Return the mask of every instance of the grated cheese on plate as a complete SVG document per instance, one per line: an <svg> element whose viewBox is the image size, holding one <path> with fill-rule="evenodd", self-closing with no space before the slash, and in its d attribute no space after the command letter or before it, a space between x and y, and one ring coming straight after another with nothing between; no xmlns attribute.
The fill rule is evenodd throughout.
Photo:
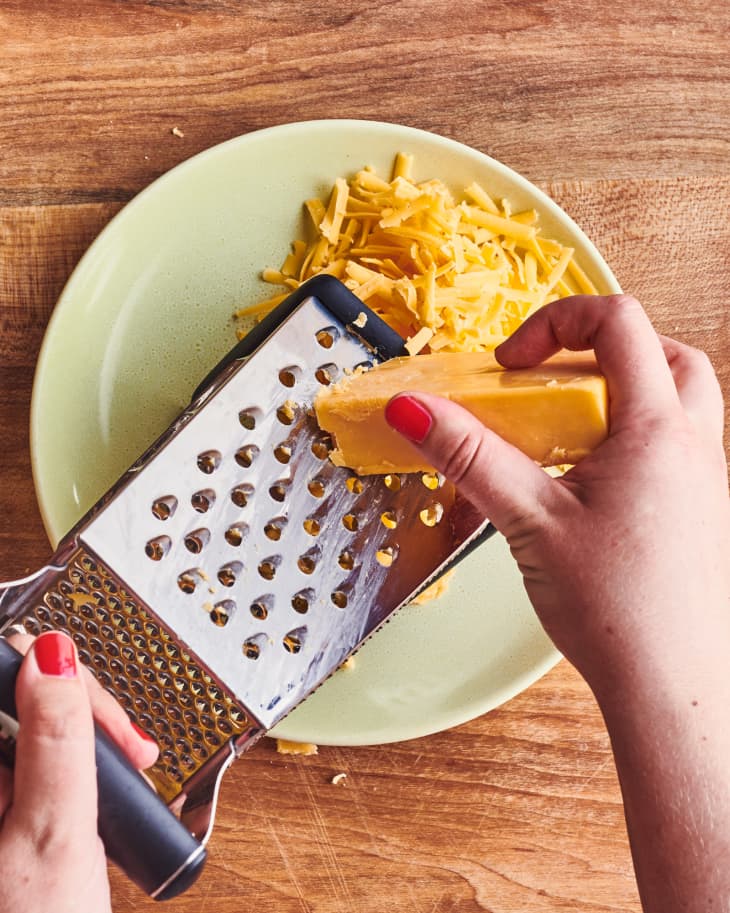
<svg viewBox="0 0 730 913"><path fill-rule="evenodd" d="M262 279L284 288L283 292L237 312L236 317L262 317L302 283L318 273L330 273L343 281L356 295L404 337L414 337L425 328L431 331L430 351L475 351L493 348L513 332L530 314L551 300L578 292L595 293L595 288L573 258L573 249L541 236L538 213L534 210L513 213L507 200L496 201L476 181L465 188L458 202L444 183L435 177L418 183L412 176L413 157L399 152L388 181L368 166L349 179L336 178L328 202L317 199L305 201L312 234L308 240L295 240L280 269L263 269Z"/></svg>

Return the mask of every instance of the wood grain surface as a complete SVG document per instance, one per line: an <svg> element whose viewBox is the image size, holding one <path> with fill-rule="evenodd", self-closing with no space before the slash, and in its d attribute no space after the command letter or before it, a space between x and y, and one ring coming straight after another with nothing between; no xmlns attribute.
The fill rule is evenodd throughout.
<svg viewBox="0 0 730 913"><path fill-rule="evenodd" d="M36 505L30 470L28 420L34 365L54 302L80 255L118 208L156 177L203 148L260 127L309 118L352 117L402 122L455 138L500 159L546 189L590 235L625 288L643 301L658 329L708 351L730 400L730 232L727 216L730 205L730 8L725 0L577 2L573 0L436 4L425 0L338 4L193 0L51 2L7 0L0 5L0 423L0 576L11 578L41 564L49 550ZM267 740L236 765L225 780L209 866L198 886L168 906L181 913L210 911L416 913L636 913L639 908L608 737L588 688L566 662L554 671L500 709L451 731L407 743L344 749L323 746L313 758L284 758ZM116 913L155 908L116 871L111 872Z"/></svg>

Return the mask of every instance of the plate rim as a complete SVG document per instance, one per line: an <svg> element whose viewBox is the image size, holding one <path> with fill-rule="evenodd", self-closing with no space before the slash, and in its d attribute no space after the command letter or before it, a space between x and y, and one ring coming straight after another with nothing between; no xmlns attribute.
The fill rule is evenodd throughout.
<svg viewBox="0 0 730 913"><path fill-rule="evenodd" d="M41 459L38 450L41 390L49 367L50 352L56 327L63 319L66 301L71 298L86 266L106 237L134 215L137 207L164 185L177 180L187 171L199 167L201 163L240 145L265 140L272 135L282 139L304 132L353 131L374 130L383 135L391 133L402 145L410 135L416 141L424 141L458 153L498 173L533 197L544 212L548 212L582 242L591 255L593 272L598 271L606 287L620 294L619 283L599 250L578 224L544 191L523 175L497 159L458 140L421 128L373 119L335 118L319 118L281 123L234 136L200 151L170 168L134 194L109 220L93 238L75 265L59 293L44 331L33 375L30 409L30 460L36 501L46 533L54 549L67 530L60 532L42 496L43 487L39 480ZM463 713L449 713L452 722L431 726L413 725L388 739L367 740L354 734L333 739L317 738L318 744L346 746L384 744L428 736L466 723L504 704L539 680L559 662L562 656L546 635L545 648L538 661L532 663L503 687L489 691L489 699L481 702L481 710L474 712L476 701L468 702ZM286 729L287 717L271 731L275 736L279 727ZM293 736L288 732L279 736L296 740L296 722Z"/></svg>

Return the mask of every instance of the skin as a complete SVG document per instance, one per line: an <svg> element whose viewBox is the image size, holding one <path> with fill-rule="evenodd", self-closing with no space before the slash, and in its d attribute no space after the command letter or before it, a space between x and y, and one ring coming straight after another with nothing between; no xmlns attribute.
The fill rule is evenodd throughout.
<svg viewBox="0 0 730 913"><path fill-rule="evenodd" d="M97 832L97 803L93 732L94 718L115 740L138 770L154 764L159 750L153 742L137 734L125 712L77 661L77 675L69 677L42 674L36 661L33 638L13 636L8 641L26 655L15 683L19 724L14 773L0 766L0 856L6 876L0 879L0 911L32 913L103 913L111 910L106 863L103 847Z"/></svg>
<svg viewBox="0 0 730 913"><path fill-rule="evenodd" d="M595 694L609 730L623 794L639 889L645 913L730 913L730 750L728 653L730 649L730 513L722 435L722 400L712 369L704 354L656 335L638 302L626 297L577 297L547 305L496 351L505 367L533 366L561 347L594 350L609 385L611 432L605 443L562 478L554 479L452 402L415 393L409 399L430 418L430 429L420 445L424 453L505 536L523 573L528 594L549 636L585 678ZM135 733L122 709L82 670L72 679L40 673L30 639L12 640L27 655L18 678L16 694L20 723L15 776L0 767L0 858L13 877L0 880L0 911L99 913L110 910L105 860L97 832L92 718L97 717L139 769L154 763L157 747Z"/></svg>
<svg viewBox="0 0 730 913"><path fill-rule="evenodd" d="M425 394L407 394L432 420L420 449L505 536L523 575L528 595L549 637L582 674L596 696L610 734L621 787L639 891L645 913L730 912L730 671L730 516L727 469L722 441L723 409L719 386L705 354L656 334L640 304L630 297L575 296L543 307L495 352L504 367L532 367L562 347L579 351L593 348L610 390L610 432L607 441L560 479L552 478L455 403Z"/></svg>

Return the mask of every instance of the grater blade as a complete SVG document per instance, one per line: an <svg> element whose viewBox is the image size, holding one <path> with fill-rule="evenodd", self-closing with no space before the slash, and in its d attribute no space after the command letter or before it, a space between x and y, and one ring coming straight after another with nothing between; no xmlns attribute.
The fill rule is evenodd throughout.
<svg viewBox="0 0 730 913"><path fill-rule="evenodd" d="M402 352L402 340L335 279L325 276L310 280L268 318L206 380L191 405L62 541L49 567L20 585L0 592L0 628L18 620L34 635L51 628L67 629L78 645L80 657L162 748L152 779L168 803L193 792L196 782L208 781L231 739L239 753L293 709L383 623L480 537L487 524L472 511L462 510L454 487L437 475L358 477L328 461L332 442L317 426L312 405L318 390L350 371Z"/></svg>

